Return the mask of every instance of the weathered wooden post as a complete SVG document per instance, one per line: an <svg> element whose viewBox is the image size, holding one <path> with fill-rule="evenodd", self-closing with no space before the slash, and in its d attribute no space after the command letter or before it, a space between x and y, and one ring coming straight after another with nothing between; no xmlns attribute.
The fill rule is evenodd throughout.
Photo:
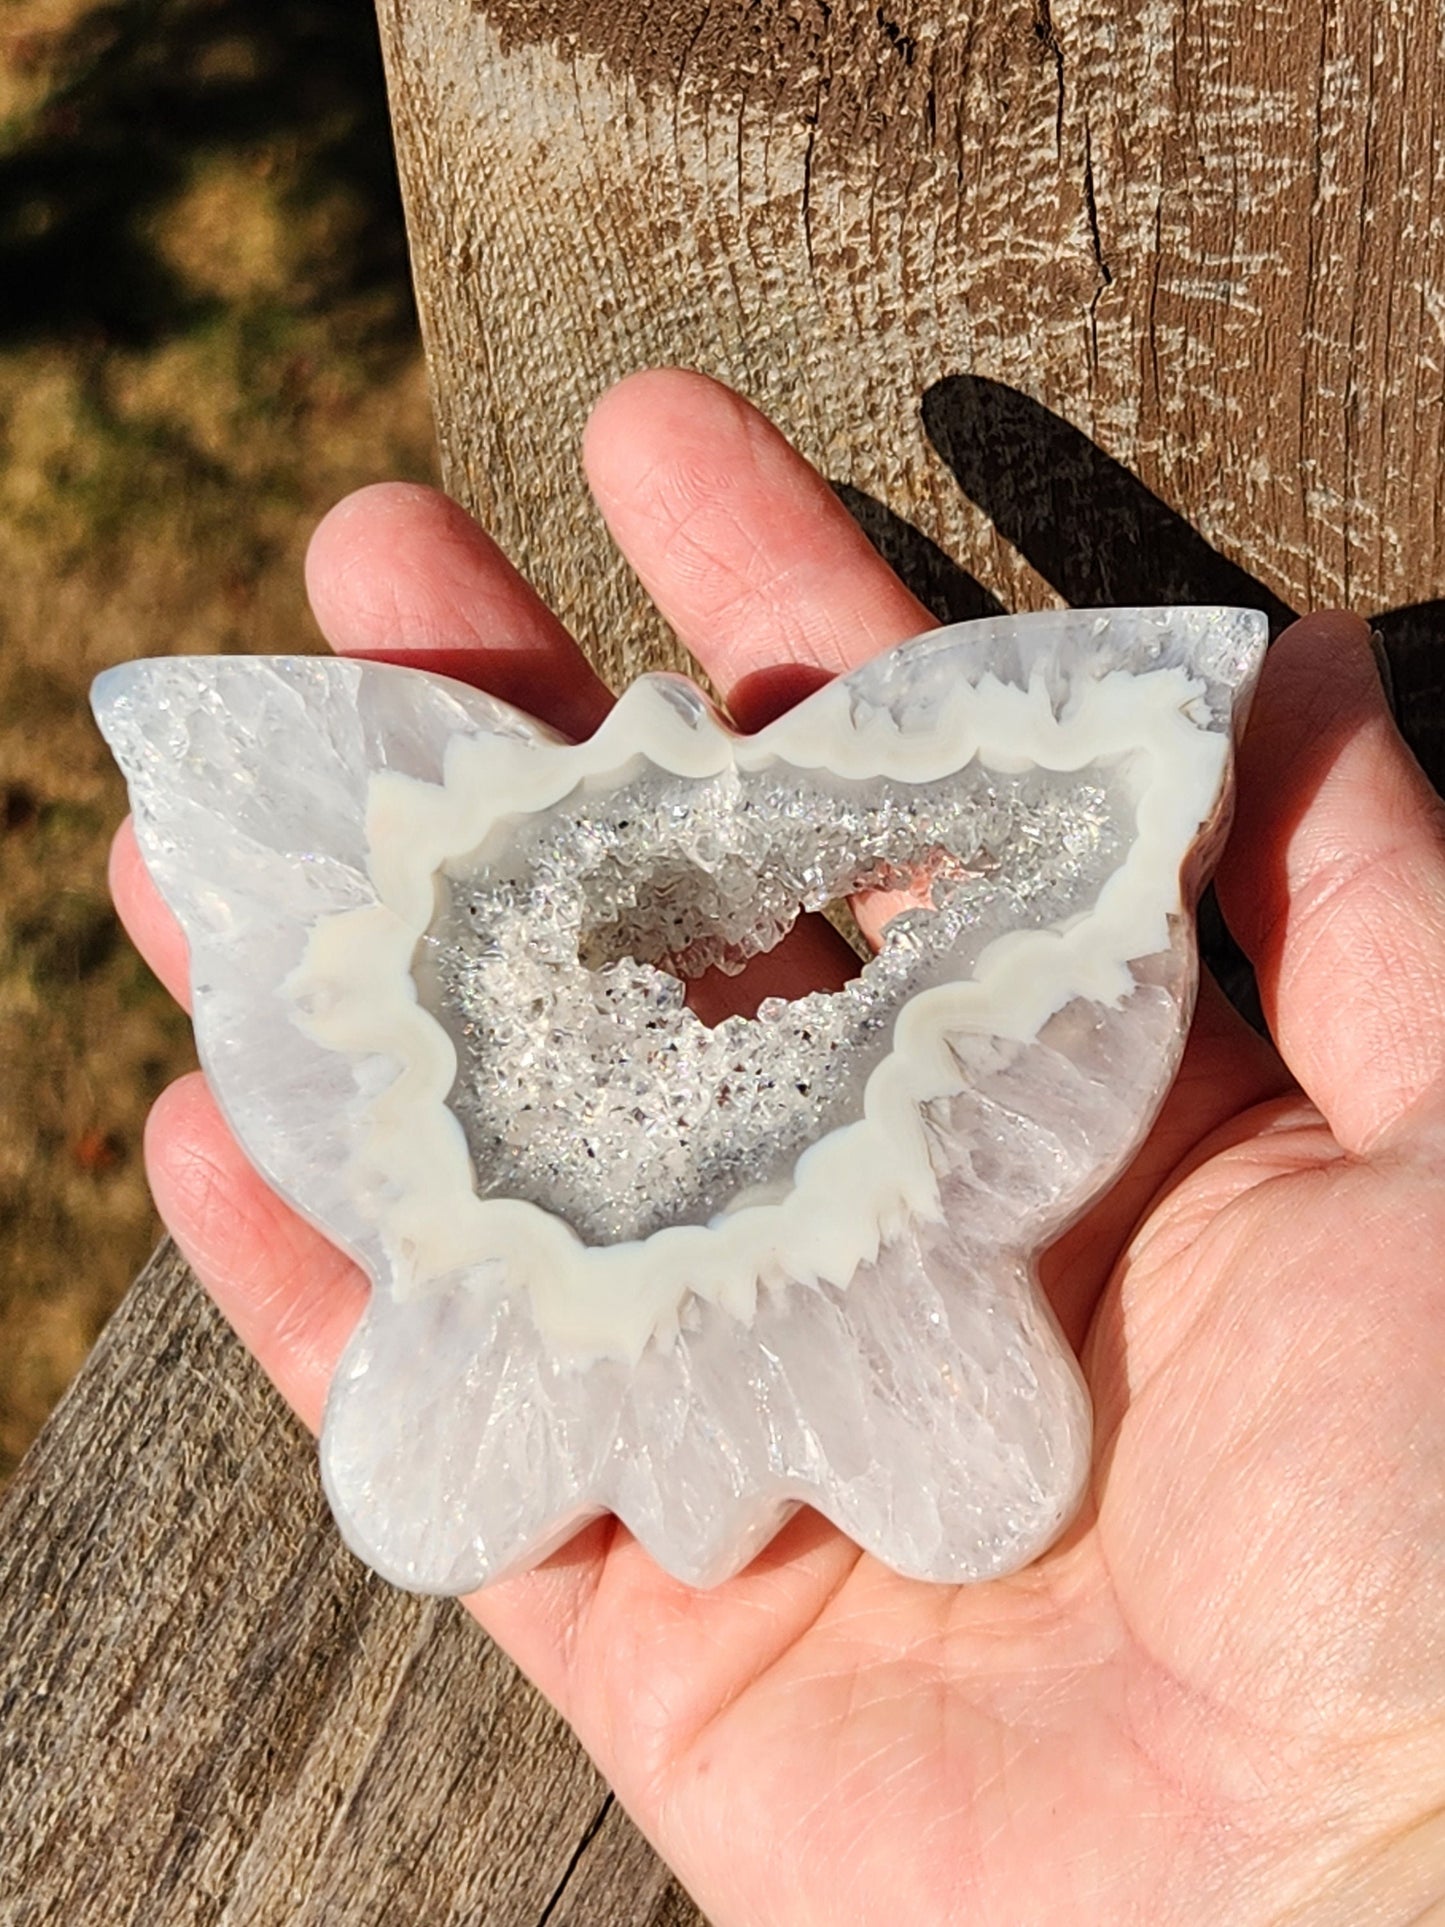
<svg viewBox="0 0 1445 1927"><path fill-rule="evenodd" d="M1445 728L1433 598L1445 580L1440 494L1445 346L1445 240L1429 127L1442 76L1441 36L1401 0L1306 0L1288 24L1239 0L840 5L814 0L577 0L379 0L446 475L618 677L666 648L585 501L576 450L587 405L614 377L646 362L687 361L733 381L779 418L940 613L1108 600L1251 599L1273 612L1340 600L1385 617L1405 716L1438 776ZM392 1595L340 1552L318 1494L311 1454L169 1253L145 1273L0 1512L0 1923L98 1923L644 1922L695 1918L546 1709L457 1611Z"/></svg>

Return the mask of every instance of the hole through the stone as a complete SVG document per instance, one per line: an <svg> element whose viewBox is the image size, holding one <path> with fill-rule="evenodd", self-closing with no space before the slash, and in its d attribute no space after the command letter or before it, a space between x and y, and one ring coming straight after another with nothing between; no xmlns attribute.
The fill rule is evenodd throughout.
<svg viewBox="0 0 1445 1927"><path fill-rule="evenodd" d="M709 926L697 916L698 896L709 888L707 874L686 866L659 872L639 894L630 916L585 923L578 942L578 961L594 973L625 960L657 969L683 982L685 1005L710 1029L734 1016L752 1020L765 1001L792 1002L813 994L837 992L859 975L881 944L888 924L901 913L933 910L933 889L941 878L954 885L990 873L996 866L991 857L976 858L972 870L940 845L901 862L875 861L847 881L843 892L823 903L800 902L764 917L754 928Z"/></svg>
<svg viewBox="0 0 1445 1927"><path fill-rule="evenodd" d="M862 973L866 960L845 942L830 919L823 913L803 917L772 949L749 959L735 975L713 968L686 982L685 1004L710 1030L734 1017L754 1021L761 1006L770 999L791 1003L813 994L838 992Z"/></svg>
<svg viewBox="0 0 1445 1927"><path fill-rule="evenodd" d="M639 942L625 949L617 927L586 929L579 945L579 963L596 973L625 960L659 970L683 983L685 1006L710 1030L732 1018L754 1020L762 1003L772 1000L791 1003L808 996L839 991L861 973L875 948L864 939L847 897L840 897L811 912L799 907L794 919L765 947L757 950L748 942L717 945L706 932L688 931L676 953L663 947L657 954L639 954L658 946Z"/></svg>

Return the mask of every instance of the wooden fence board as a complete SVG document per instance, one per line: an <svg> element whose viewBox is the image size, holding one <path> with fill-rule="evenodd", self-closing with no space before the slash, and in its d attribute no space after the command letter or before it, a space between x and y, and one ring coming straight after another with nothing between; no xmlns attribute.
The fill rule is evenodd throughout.
<svg viewBox="0 0 1445 1927"><path fill-rule="evenodd" d="M313 1448L240 1350L175 1253L165 1246L136 1285L6 1497L0 1552L0 1923L236 1927L538 1922L590 1865L577 1845L611 1806L605 1787L544 1703L453 1604L415 1601L374 1580L340 1547L316 1483ZM621 1815L606 1830L607 1868L616 1866Z"/></svg>
<svg viewBox="0 0 1445 1927"><path fill-rule="evenodd" d="M1289 9L1234 0L981 0L844 7L815 0L378 0L446 474L618 679L668 656L668 642L609 548L579 480L577 440L593 397L630 367L679 360L726 377L771 411L835 482L866 528L940 614L1111 600L1251 599L1273 614L1337 599L1381 617L1406 722L1438 781L1445 763L1441 451L1445 388L1445 237L1432 128L1442 77L1441 14L1400 0L1307 0ZM554 1718L455 1609L401 1599L340 1552L318 1495L312 1454L168 1252L139 1283L0 1508L0 1923L555 1923L606 1927L697 1920Z"/></svg>

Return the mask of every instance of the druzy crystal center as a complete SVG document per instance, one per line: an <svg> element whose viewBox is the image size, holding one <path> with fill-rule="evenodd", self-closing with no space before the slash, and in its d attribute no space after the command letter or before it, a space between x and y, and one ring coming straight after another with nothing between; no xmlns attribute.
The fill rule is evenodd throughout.
<svg viewBox="0 0 1445 1927"><path fill-rule="evenodd" d="M999 772L978 764L944 782L843 781L777 764L696 781L650 766L601 793L582 793L514 825L486 859L442 879L441 902L414 967L421 1001L442 1023L456 1048L457 1074L448 1102L466 1132L480 1196L524 1198L557 1214L589 1245L620 1243L786 1194L799 1157L822 1137L862 1117L866 1080L892 1047L895 1018L915 995L954 974L976 933L1051 926L1090 907L1133 834L1126 758L1075 771ZM871 890L908 902L885 925L880 952L851 983L706 1026L685 1003L685 980L713 968L734 972L781 941L799 914Z"/></svg>

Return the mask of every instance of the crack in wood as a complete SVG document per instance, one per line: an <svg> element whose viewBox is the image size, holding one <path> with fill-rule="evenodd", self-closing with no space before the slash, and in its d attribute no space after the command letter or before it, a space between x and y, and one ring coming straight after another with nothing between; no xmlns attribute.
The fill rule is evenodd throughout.
<svg viewBox="0 0 1445 1927"><path fill-rule="evenodd" d="M538 1918L537 1927L547 1927L586 1855L597 1837L615 1801L615 1796L609 1791L579 1841L558 1883Z"/></svg>
<svg viewBox="0 0 1445 1927"><path fill-rule="evenodd" d="M1056 152L1062 153L1065 106L1065 60L1063 47L1052 18L1051 0L1034 0L1033 31L1038 42L1054 63L1057 93L1055 127Z"/></svg>
<svg viewBox="0 0 1445 1927"><path fill-rule="evenodd" d="M1092 367L1098 368L1098 332L1097 309L1104 292L1113 283L1113 275L1104 253L1097 205L1092 150L1092 132L1089 118L1084 116L1084 153L1083 196L1091 243L1092 252L1099 278L1090 300L1088 309Z"/></svg>

